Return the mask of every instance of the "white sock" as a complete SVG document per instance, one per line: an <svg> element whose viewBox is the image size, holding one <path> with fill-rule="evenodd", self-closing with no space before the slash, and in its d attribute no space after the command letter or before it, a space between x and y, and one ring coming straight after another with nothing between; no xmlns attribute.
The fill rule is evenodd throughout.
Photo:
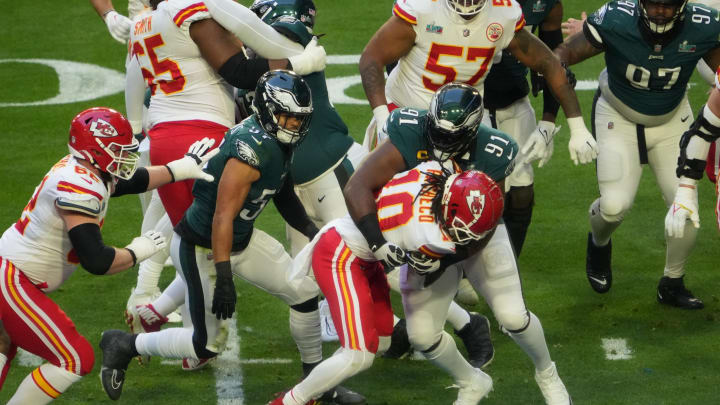
<svg viewBox="0 0 720 405"><path fill-rule="evenodd" d="M164 316L167 316L184 303L185 297L186 285L184 281L177 273L175 278L162 293L152 304L156 311Z"/></svg>
<svg viewBox="0 0 720 405"><path fill-rule="evenodd" d="M63 369L50 364L43 364L27 376L24 379L13 396L6 405L28 405L26 404L40 405L47 404L64 392L74 383L80 380L83 377Z"/></svg>
<svg viewBox="0 0 720 405"><path fill-rule="evenodd" d="M530 320L527 328L523 331L519 333L509 333L510 337L514 340L531 359L535 366L535 370L547 370L552 364L552 362L544 335L544 332L540 320L531 312L529 312Z"/></svg>
<svg viewBox="0 0 720 405"><path fill-rule="evenodd" d="M7 358L5 354L0 353L0 372L3 370L7 361Z"/></svg>
<svg viewBox="0 0 720 405"><path fill-rule="evenodd" d="M664 275L673 278L677 278L682 277L685 273L685 264L695 244L697 236L697 230L689 220L685 226L683 238L676 238L666 237L667 250L666 253L666 264L664 270Z"/></svg>
<svg viewBox="0 0 720 405"><path fill-rule="evenodd" d="M422 352L425 357L434 364L449 373L458 385L463 385L462 383L473 381L475 374L475 370L465 359L458 350L454 339L448 333L443 331L441 337L440 341L436 348L430 352Z"/></svg>
<svg viewBox="0 0 720 405"><path fill-rule="evenodd" d="M319 311L315 310L310 312L304 313L297 311L289 307L289 321L291 334L298 348L302 362L311 364L322 361L322 346Z"/></svg>
<svg viewBox="0 0 720 405"><path fill-rule="evenodd" d="M137 336L135 343L136 349L140 355L144 355L159 356L165 358L192 358L197 359L192 339L194 330L185 328L169 328L153 333L142 333Z"/></svg>
<svg viewBox="0 0 720 405"><path fill-rule="evenodd" d="M309 400L317 397L351 377L368 368L372 365L375 355L367 351L352 350L345 348L340 348L333 355L319 364L299 383L291 390L287 392L282 402L287 405L305 405Z"/></svg>
<svg viewBox="0 0 720 405"><path fill-rule="evenodd" d="M589 216L592 234L593 238L593 242L596 246L601 247L608 244L614 231L619 227L622 222L621 220L616 222L610 222L603 218L600 209L600 197L591 204L589 211Z"/></svg>
<svg viewBox="0 0 720 405"><path fill-rule="evenodd" d="M466 325L470 322L470 315L468 311L459 306L455 301L452 301L448 310L447 322L451 323L455 330L459 331Z"/></svg>
<svg viewBox="0 0 720 405"><path fill-rule="evenodd" d="M142 295L148 295L153 293L158 287L160 276L166 260L169 255L169 247L159 251L146 260L140 263L139 267L137 284L135 290L135 294ZM173 228L168 216L164 215L157 223L154 229L165 236L168 246L173 233Z"/></svg>

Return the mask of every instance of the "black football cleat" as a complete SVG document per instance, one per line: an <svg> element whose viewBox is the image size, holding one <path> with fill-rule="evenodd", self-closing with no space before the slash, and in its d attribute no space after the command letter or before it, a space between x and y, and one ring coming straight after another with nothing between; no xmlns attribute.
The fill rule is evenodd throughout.
<svg viewBox="0 0 720 405"><path fill-rule="evenodd" d="M685 288L683 280L684 276L679 278L671 278L664 275L660 280L657 290L657 299L660 303L685 309L700 309L704 308L704 303L693 295L689 290Z"/></svg>
<svg viewBox="0 0 720 405"><path fill-rule="evenodd" d="M455 334L461 338L468 353L468 360L471 365L476 368L483 368L489 365L492 361L494 357L494 348L491 340L490 331L490 322L488 318L480 314L474 312L470 314L470 322L460 330L455 330Z"/></svg>
<svg viewBox="0 0 720 405"><path fill-rule="evenodd" d="M391 338L391 344L382 356L383 358L398 359L402 359L412 353L413 349L410 343L406 327L406 319L401 319L395 324Z"/></svg>
<svg viewBox="0 0 720 405"><path fill-rule="evenodd" d="M599 247L594 244L592 237L592 233L588 233L586 264L586 274L591 287L598 293L605 293L610 290L612 283L611 257L612 243L610 240L606 246Z"/></svg>
<svg viewBox="0 0 720 405"><path fill-rule="evenodd" d="M132 358L138 355L134 345L135 335L130 334L120 330L108 330L103 333L99 345L102 351L102 365L100 373L100 377L103 388L108 396L112 400L118 400L122 393L126 370Z"/></svg>
<svg viewBox="0 0 720 405"><path fill-rule="evenodd" d="M349 389L342 386L336 386L335 388L325 393L318 399L319 403L341 405L366 405L367 401L364 396Z"/></svg>

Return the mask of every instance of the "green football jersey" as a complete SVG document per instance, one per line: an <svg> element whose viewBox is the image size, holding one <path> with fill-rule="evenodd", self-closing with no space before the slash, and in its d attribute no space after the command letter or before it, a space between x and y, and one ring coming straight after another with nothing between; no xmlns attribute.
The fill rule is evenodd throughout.
<svg viewBox="0 0 720 405"><path fill-rule="evenodd" d="M302 184L313 180L326 172L343 158L354 141L348 134L348 128L330 102L324 72L317 72L303 77L311 88L313 105L313 114L308 133L304 139L295 149L293 161L291 165L291 174L295 184Z"/></svg>
<svg viewBox="0 0 720 405"><path fill-rule="evenodd" d="M529 86L526 79L528 68L517 60L509 51L503 51L501 61L492 66L485 81L485 104L487 108L504 108L516 100L526 96L529 92ZM533 31L542 23L558 1L554 0L521 0L522 11L526 22L526 29Z"/></svg>
<svg viewBox="0 0 720 405"><path fill-rule="evenodd" d="M213 182L195 181L193 189L194 200L177 229L183 237L200 246L211 248L212 221L214 216L218 185L227 161L233 158L237 159L260 171L261 177L253 183L240 212L233 222L233 250L239 250L246 246L252 233L254 221L268 202L280 189L289 170L293 150L279 143L275 138L265 133L253 114L239 124L228 130L219 148L220 152L209 161L205 170L216 178Z"/></svg>
<svg viewBox="0 0 720 405"><path fill-rule="evenodd" d="M640 28L642 11L637 3L625 0L609 2L587 18L587 22L600 36L602 43L598 44L595 38L588 38L591 43L604 49L610 91L623 103L637 112L650 116L656 116L669 113L675 109L683 99L689 80L698 61L711 49L720 45L720 16L717 11L707 6L689 2L685 8L683 21L675 21L679 26L672 29L678 32L667 44L659 44L645 37Z"/></svg>
<svg viewBox="0 0 720 405"><path fill-rule="evenodd" d="M474 144L463 157L454 159L464 171L472 169L484 172L497 182L504 180L513 170L515 158L518 152L518 145L511 137L498 130L480 125ZM423 161L431 159L431 151L423 132L427 118L427 110L416 110L407 108L393 110L387 122L387 132L390 140L403 156L407 169L414 167Z"/></svg>

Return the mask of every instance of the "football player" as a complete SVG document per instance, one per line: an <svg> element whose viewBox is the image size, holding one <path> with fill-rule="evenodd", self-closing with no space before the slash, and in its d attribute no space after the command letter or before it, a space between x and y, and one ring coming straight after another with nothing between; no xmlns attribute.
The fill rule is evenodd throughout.
<svg viewBox="0 0 720 405"><path fill-rule="evenodd" d="M276 398L271 405L301 405L311 403L322 392L371 366L377 353L388 347L393 327L393 317L388 286L383 267L376 259L363 236L348 215L347 216L330 222L319 234L296 258L295 267L298 274L307 274L311 267L320 288L327 298L335 327L339 334L342 348L315 368L304 380ZM475 171L455 173L442 167L438 161L427 161L408 171L396 175L380 191L376 200L381 229L384 236L406 251L421 251L436 255L455 254L455 244L464 245L490 232L502 215L503 191L485 174ZM460 388L457 404L474 404L489 392L493 382L487 374L471 366L458 351L449 335L444 342L452 347L452 361L462 365L461 372L452 374ZM403 274L404 279L414 282L443 283L436 275L419 273ZM439 276L443 280L449 280L447 289L456 289L460 274L455 270Z"/></svg>
<svg viewBox="0 0 720 405"><path fill-rule="evenodd" d="M187 286L186 301L191 316L193 328L169 328L157 332L134 335L117 330L105 331L99 345L103 351L102 384L110 399L117 399L121 394L126 370L131 358L138 355L156 355L172 358L213 358L220 352L217 342L221 323L231 318L235 310L236 296L233 275L238 276L281 299L290 306L290 329L299 349L304 371L323 360L317 304L318 286L309 276L289 283L285 274L291 270L292 260L279 242L259 229L253 229L254 221L272 197L283 217L295 228L303 230L309 238L318 231L308 218L294 193L288 174L294 148L307 134L313 109L311 92L306 82L293 71L273 70L263 75L258 82L253 103L254 114L227 132L217 157L209 162L207 170L217 177L213 183L196 183L193 191L195 199L176 228L171 244L171 255ZM352 393L358 401L349 403L364 403L362 396ZM332 389L328 394L331 399L337 392Z"/></svg>
<svg viewBox="0 0 720 405"><path fill-rule="evenodd" d="M679 178L679 183L676 191L674 200L665 218L665 227L667 234L671 237L683 237L686 227L686 223L689 219L695 228L700 227L698 208L697 183L702 177L705 166L705 158L712 142L716 142L720 137L720 67L716 74L716 80L715 87L711 92L706 105L703 107L688 131L683 134L680 143L680 151L676 173ZM720 228L720 192L716 208L716 214Z"/></svg>
<svg viewBox="0 0 720 405"><path fill-rule="evenodd" d="M46 293L56 290L66 281L80 264L89 272L96 275L108 275L121 272L144 260L166 245L162 234L152 231L136 238L123 249L104 245L100 230L106 214L110 197L143 192L171 182L194 178L212 181L213 177L200 169L217 151L207 152L215 142L206 138L193 144L185 156L166 165L137 168L137 141L126 118L116 111L108 108L91 108L78 114L71 122L68 146L70 153L53 166L38 186L18 221L4 232L0 241L0 265L2 276L0 287L0 317L10 339L8 359L12 361L18 346L49 361L29 373L7 404L46 404L59 396L93 368L94 360L93 350L86 338L79 334L71 320ZM0 387L5 380L10 364L9 360L3 368Z"/></svg>
<svg viewBox="0 0 720 405"><path fill-rule="evenodd" d="M542 76L534 72L531 73L532 94L536 97L542 89L543 105L542 119L536 124L535 113L528 97L530 90L526 78L528 69L509 52L503 52L501 60L491 68L485 81L485 106L492 126L512 136L521 147L521 156L513 172L506 180L507 189L504 222L511 239L516 256L520 256L532 215L534 200L534 175L531 163L539 159L538 167L543 167L551 158L554 146L553 137L560 129L554 125L559 105ZM522 11L526 22L524 29L533 32L537 31L538 36L551 50L563 41L560 26L562 22L563 6L559 0L543 0L539 1L521 0Z"/></svg>
<svg viewBox="0 0 720 405"><path fill-rule="evenodd" d="M406 254L402 248L391 241L386 240L381 231L373 192L390 180L393 174L409 169L426 160L453 161L464 170L482 170L504 189L504 179L511 173L518 150L517 143L503 132L482 125L483 107L479 90L464 83L449 83L440 88L432 98L429 111L402 107L393 111L385 125L388 138L371 153L350 179L344 191L349 212L377 259L398 267L406 263L415 268L443 268L452 265L458 266L458 274L464 273L475 289L484 297L502 328L531 358L535 366L535 378L547 403L568 405L572 402L551 359L540 320L525 307L515 256L505 227L501 222L480 253L465 251L439 258L432 255ZM444 288L431 294L420 293L423 284L412 287L401 286L407 322L407 331L412 345L432 362L452 373L462 367L449 357L451 345L449 337L443 333L443 325L454 291Z"/></svg>
<svg viewBox="0 0 720 405"><path fill-rule="evenodd" d="M689 128L692 111L686 96L688 80L701 57L715 70L720 62L720 49L718 41L720 26L715 9L681 0L640 0L639 2L617 1L608 3L590 16L583 24L583 31L569 38L555 50L564 63L574 64L604 52L606 67L600 74L599 87L593 105L594 132L601 152L597 164L597 175L600 197L591 204L589 214L591 229L587 241L586 275L591 286L597 293L606 293L612 286L611 251L611 235L619 226L634 200L644 164L648 164L653 171L667 205L671 205L678 183L675 171L675 157L679 155L678 137ZM695 243L696 229L687 223L685 231L666 235L666 262L656 295L659 302L685 309L700 309L705 305L684 286L685 264Z"/></svg>

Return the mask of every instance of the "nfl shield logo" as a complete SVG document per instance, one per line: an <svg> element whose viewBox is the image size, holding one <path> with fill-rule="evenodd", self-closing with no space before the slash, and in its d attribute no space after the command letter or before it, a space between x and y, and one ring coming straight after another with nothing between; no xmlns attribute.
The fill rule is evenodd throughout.
<svg viewBox="0 0 720 405"><path fill-rule="evenodd" d="M464 29L463 31L463 35L464 37L468 37L470 34L470 33L469 29Z"/></svg>

